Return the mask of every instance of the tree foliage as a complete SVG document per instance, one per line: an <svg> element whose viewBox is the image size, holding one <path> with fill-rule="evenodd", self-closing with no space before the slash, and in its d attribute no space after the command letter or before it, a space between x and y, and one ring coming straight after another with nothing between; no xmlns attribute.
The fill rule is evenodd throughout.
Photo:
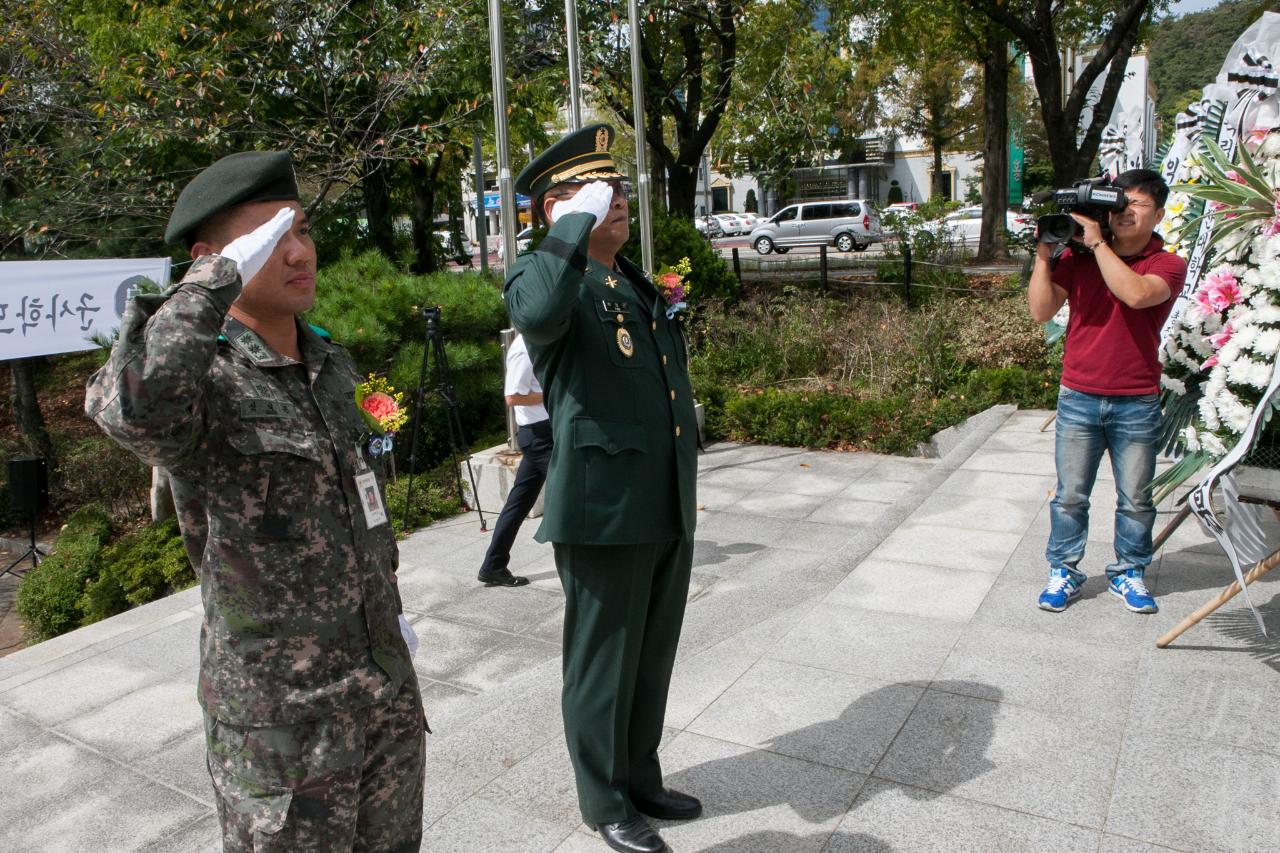
<svg viewBox="0 0 1280 853"><path fill-rule="evenodd" d="M1051 0L964 0L976 12L1008 32L1030 59L1056 182L1060 187L1090 172L1105 126L1109 121L1125 74L1128 60L1154 16L1168 5L1168 0L1089 0L1077 3L1056 3ZM1063 63L1064 49L1091 49L1077 75ZM1095 101L1092 89L1100 79L1103 83ZM1090 117L1086 126L1081 123L1087 111Z"/></svg>
<svg viewBox="0 0 1280 853"><path fill-rule="evenodd" d="M314 214L352 189L357 191L367 239L387 255L394 254L392 223L397 213L415 209L415 187L455 181L468 156L473 130L484 126L491 112L485 5L481 0L425 4L404 0L320 0L302 5L285 0L132 2L125 0L30 0L10 7L0 30L0 68L7 82L0 89L0 251L61 251L77 243L157 235L180 185L211 160L236 150L290 148ZM509 14L512 104L546 106L534 92L560 80L545 71L557 61L542 44L549 3L529 1ZM529 127L528 107L513 109L513 125ZM415 227L429 229L434 209L415 217Z"/></svg>
<svg viewBox="0 0 1280 853"><path fill-rule="evenodd" d="M777 185L798 165L818 164L839 152L843 141L867 128L866 96L874 87L866 85L865 69L834 28L814 28L814 4L805 0L781 0L752 6L739 31L740 54L731 103L714 141L720 171L732 174L752 173L764 185Z"/></svg>
<svg viewBox="0 0 1280 853"><path fill-rule="evenodd" d="M640 47L644 84L642 95L645 119L645 137L654 158L655 192L661 199L664 182L668 208L674 213L689 219L693 217L698 166L729 105L738 59L738 29L752 2L748 0L653 0L642 4ZM612 4L588 4L580 11L583 75L603 104L634 129L629 27Z"/></svg>

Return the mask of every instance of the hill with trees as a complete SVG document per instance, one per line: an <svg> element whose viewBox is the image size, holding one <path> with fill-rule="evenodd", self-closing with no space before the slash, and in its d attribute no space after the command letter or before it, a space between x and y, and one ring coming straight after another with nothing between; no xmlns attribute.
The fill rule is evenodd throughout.
<svg viewBox="0 0 1280 853"><path fill-rule="evenodd" d="M1162 136L1168 136L1177 113L1199 98L1203 87L1212 82L1220 69L1226 54L1242 32L1266 11L1280 12L1280 3L1275 0L1225 0L1214 8L1177 17L1169 17L1153 26L1148 41L1152 79L1156 87L1157 100L1156 111L1162 123Z"/></svg>

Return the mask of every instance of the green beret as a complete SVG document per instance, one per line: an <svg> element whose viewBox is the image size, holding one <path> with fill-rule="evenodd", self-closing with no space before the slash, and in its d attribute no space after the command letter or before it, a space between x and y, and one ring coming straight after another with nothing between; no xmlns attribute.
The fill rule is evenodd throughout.
<svg viewBox="0 0 1280 853"><path fill-rule="evenodd" d="M596 180L625 179L625 175L619 171L609 150L614 136L613 128L606 124L593 124L568 134L536 157L518 176L514 185L517 193L529 196L535 200L557 183L588 183Z"/></svg>
<svg viewBox="0 0 1280 853"><path fill-rule="evenodd" d="M165 242L179 245L202 223L214 215L244 203L258 201L301 200L290 155L287 151L246 151L224 157L197 174L180 193L165 231Z"/></svg>

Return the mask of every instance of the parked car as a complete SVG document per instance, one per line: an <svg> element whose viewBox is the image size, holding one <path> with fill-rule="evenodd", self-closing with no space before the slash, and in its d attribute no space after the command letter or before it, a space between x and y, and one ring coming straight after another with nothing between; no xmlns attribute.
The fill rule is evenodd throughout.
<svg viewBox="0 0 1280 853"><path fill-rule="evenodd" d="M881 211L882 222L885 227L900 230L916 220L918 214L919 202L896 202L888 205Z"/></svg>
<svg viewBox="0 0 1280 853"><path fill-rule="evenodd" d="M713 215L709 215L695 218L694 223L696 229L705 236L709 238L717 238L723 236L723 230L717 218Z"/></svg>
<svg viewBox="0 0 1280 853"><path fill-rule="evenodd" d="M840 251L864 251L871 243L883 240L879 215L872 201L865 199L802 203L788 206L751 229L749 240L759 254L768 254L774 250L784 254L793 245L832 245Z"/></svg>
<svg viewBox="0 0 1280 853"><path fill-rule="evenodd" d="M475 247L464 235L460 244L455 242L453 232L449 230L439 230L433 232L435 239L447 258L461 264L469 264L475 253Z"/></svg>
<svg viewBox="0 0 1280 853"><path fill-rule="evenodd" d="M736 236L746 233L750 230L744 221L739 215L731 213L721 213L713 215L718 221L725 236Z"/></svg>
<svg viewBox="0 0 1280 853"><path fill-rule="evenodd" d="M529 250L533 232L533 226L527 226L516 235L516 242L517 256ZM505 243L500 234L490 237L497 245L497 254L499 261L504 261Z"/></svg>
<svg viewBox="0 0 1280 853"><path fill-rule="evenodd" d="M931 221L921 226L924 230L937 235L945 231L954 239L975 245L981 238L982 206L970 206L958 210L938 220ZM1010 234L1020 238L1032 232L1035 228L1036 220L1033 216L1015 211L1006 211L1006 229Z"/></svg>

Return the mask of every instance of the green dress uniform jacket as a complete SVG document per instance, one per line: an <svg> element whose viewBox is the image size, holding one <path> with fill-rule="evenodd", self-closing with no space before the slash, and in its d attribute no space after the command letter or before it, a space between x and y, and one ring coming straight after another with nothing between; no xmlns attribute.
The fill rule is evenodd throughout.
<svg viewBox="0 0 1280 853"><path fill-rule="evenodd" d="M227 315L242 286L234 262L212 254L196 261L180 284L164 295L139 295L129 304L108 364L89 380L85 410L107 433L146 462L169 469L186 551L200 578L203 606L199 699L210 717L241 726L283 725L325 717L392 698L412 676L411 658L396 621L402 608L396 584L397 548L389 523L368 528L354 478L373 469L383 490L382 463L363 452L367 437L353 397L358 375L348 354L299 322L303 365L274 353L257 335Z"/></svg>
<svg viewBox="0 0 1280 853"><path fill-rule="evenodd" d="M543 390L555 442L549 469L539 541L575 544L636 544L694 537L697 435L686 343L679 319L667 319L664 299L637 267L619 256L615 272L586 256L594 218L588 213L566 215L553 225L537 250L517 258L503 290L512 322L523 335Z"/></svg>

